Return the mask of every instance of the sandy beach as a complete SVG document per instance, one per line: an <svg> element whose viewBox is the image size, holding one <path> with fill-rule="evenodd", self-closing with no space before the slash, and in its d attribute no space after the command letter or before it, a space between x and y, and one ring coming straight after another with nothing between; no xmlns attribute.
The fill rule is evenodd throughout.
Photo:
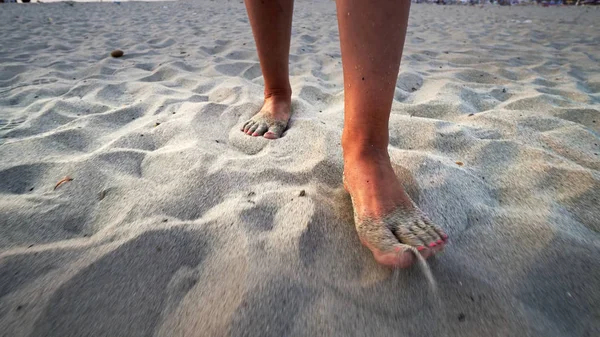
<svg viewBox="0 0 600 337"><path fill-rule="evenodd" d="M218 0L189 2L37 4L0 4L0 324L0 336L105 336L109 337L160 336L498 336L600 336L600 12L599 8L483 7L413 5L390 123L390 155L407 190L420 208L451 235L445 253L428 262L438 287L436 297L419 267L396 271L377 265L368 249L360 244L353 225L351 201L342 186L343 81L335 5L332 1L296 1L290 56L293 114L288 130L276 141L246 136L238 128L261 107L263 81L243 2ZM123 58L109 56L114 49L124 50Z"/></svg>

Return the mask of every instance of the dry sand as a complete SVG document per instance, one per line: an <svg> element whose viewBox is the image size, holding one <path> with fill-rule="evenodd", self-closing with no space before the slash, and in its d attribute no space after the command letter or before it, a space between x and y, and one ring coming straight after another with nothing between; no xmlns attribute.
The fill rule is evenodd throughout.
<svg viewBox="0 0 600 337"><path fill-rule="evenodd" d="M600 336L600 20L600 10L592 8L487 8L414 5L392 113L389 151L413 198L452 237L445 253L430 263L443 306L437 305L419 268L393 272L377 265L355 235L349 199L341 187L342 158L339 141L343 122L342 72L334 4L330 1L298 1L296 7L290 61L294 101L292 122L283 138L275 141L246 137L237 128L260 107L263 82L243 3L218 1L164 3L0 5L0 336L8 336L464 336ZM114 60L108 54L119 47L126 54ZM74 179L54 189L55 184L67 175Z"/></svg>

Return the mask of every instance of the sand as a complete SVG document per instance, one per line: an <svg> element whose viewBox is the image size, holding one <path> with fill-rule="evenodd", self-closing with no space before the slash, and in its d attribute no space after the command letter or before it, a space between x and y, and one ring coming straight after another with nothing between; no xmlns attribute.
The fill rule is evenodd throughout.
<svg viewBox="0 0 600 337"><path fill-rule="evenodd" d="M343 123L342 71L334 2L297 0L290 59L294 115L283 138L273 141L242 135L238 127L260 108L263 82L248 21L241 1L138 3L0 5L0 327L0 336L510 336L600 336L600 59L599 10L592 8L511 8L414 5L391 117L389 151L408 190L422 210L451 235L445 253L428 263L438 286L439 302L432 296L426 279L418 267L396 272L377 265L356 237L348 195L342 190L340 137ZM125 51L122 58L109 57L115 48ZM66 175L73 179L53 188Z"/></svg>

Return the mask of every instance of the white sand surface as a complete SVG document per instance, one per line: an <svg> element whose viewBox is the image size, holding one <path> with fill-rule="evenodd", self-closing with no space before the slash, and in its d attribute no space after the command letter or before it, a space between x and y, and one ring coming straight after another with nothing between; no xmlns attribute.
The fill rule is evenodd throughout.
<svg viewBox="0 0 600 337"><path fill-rule="evenodd" d="M342 160L340 142L343 119L342 71L334 2L297 0L290 60L294 99L291 126L281 139L272 141L244 136L237 128L260 108L263 82L243 3L223 0L198 2L0 5L0 336L128 336L600 336L600 10L592 8L514 8L414 5L391 117L389 151L411 196L451 237L445 253L429 263L438 284L439 301L433 298L421 270L392 271L377 265L355 235L349 199L341 187ZM116 60L108 55L113 49L124 49L125 56ZM54 189L56 183L67 175L74 179Z"/></svg>

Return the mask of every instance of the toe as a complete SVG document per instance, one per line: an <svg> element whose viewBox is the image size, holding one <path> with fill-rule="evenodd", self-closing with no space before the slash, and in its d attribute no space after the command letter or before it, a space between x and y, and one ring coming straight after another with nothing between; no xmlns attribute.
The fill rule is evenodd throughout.
<svg viewBox="0 0 600 337"><path fill-rule="evenodd" d="M246 124L245 125L243 131L245 133L249 132L247 131L256 123L252 120L251 120Z"/></svg>
<svg viewBox="0 0 600 337"><path fill-rule="evenodd" d="M419 226L417 222L410 227L410 231L417 237L428 247L432 249L437 246L436 240L420 227Z"/></svg>
<svg viewBox="0 0 600 337"><path fill-rule="evenodd" d="M268 129L268 128L267 124L263 123L261 123L259 127L253 132L252 136L262 136Z"/></svg>
<svg viewBox="0 0 600 337"><path fill-rule="evenodd" d="M432 222L424 212L423 213L413 201L412 203L414 207L417 211L419 213L420 219L426 226L431 228L441 239L444 242L446 242L449 236L445 233L443 229Z"/></svg>
<svg viewBox="0 0 600 337"><path fill-rule="evenodd" d="M400 242L409 245L413 246L421 250L419 247L426 247L425 243L417 236L411 231L403 225L398 225L394 232L395 235Z"/></svg>
<svg viewBox="0 0 600 337"><path fill-rule="evenodd" d="M443 250L445 241L442 238L435 230L432 226L428 225L425 223L425 219L420 219L417 223L416 225L420 227L421 229L427 233L427 234L436 245L433 249L435 253L436 252Z"/></svg>
<svg viewBox="0 0 600 337"><path fill-rule="evenodd" d="M254 121L250 120L249 120L245 122L242 126L240 130L241 131L245 132L247 130L247 126Z"/></svg>
<svg viewBox="0 0 600 337"><path fill-rule="evenodd" d="M448 236L441 227L438 226L432 222L425 216L423 216L422 219L423 223L439 236L439 237L443 242L447 242Z"/></svg>
<svg viewBox="0 0 600 337"><path fill-rule="evenodd" d="M394 268L406 268L410 266L415 262L415 258L413 254L399 243L397 239L391 231L385 226L381 224L373 224L366 221L357 226L357 230L361 241L366 247L370 249L376 261L380 264Z"/></svg>
<svg viewBox="0 0 600 337"><path fill-rule="evenodd" d="M432 252L434 254L443 250L444 246L444 242L435 230L430 226L425 223L423 219L418 219L415 223L412 230L427 246Z"/></svg>
<svg viewBox="0 0 600 337"><path fill-rule="evenodd" d="M428 243L422 239L412 231L402 225L399 225L394 232L395 235L401 243L415 247L421 254L425 259L431 256L433 252Z"/></svg>
<svg viewBox="0 0 600 337"><path fill-rule="evenodd" d="M265 138L272 139L276 139L280 137L283 132L286 126L280 123L275 123L270 126L268 130L264 135Z"/></svg>
<svg viewBox="0 0 600 337"><path fill-rule="evenodd" d="M264 134L264 135L265 138L270 139L277 139L280 137L274 133L270 131L269 131Z"/></svg>
<svg viewBox="0 0 600 337"><path fill-rule="evenodd" d="M411 266L415 261L415 257L411 251L405 249L400 246L396 246L393 251L386 252L382 252L370 247L366 245L373 253L374 258L376 262L382 265L394 268L407 268Z"/></svg>
<svg viewBox="0 0 600 337"><path fill-rule="evenodd" d="M255 131L260 125L260 123L256 123L250 127L246 133L249 135L252 135Z"/></svg>

